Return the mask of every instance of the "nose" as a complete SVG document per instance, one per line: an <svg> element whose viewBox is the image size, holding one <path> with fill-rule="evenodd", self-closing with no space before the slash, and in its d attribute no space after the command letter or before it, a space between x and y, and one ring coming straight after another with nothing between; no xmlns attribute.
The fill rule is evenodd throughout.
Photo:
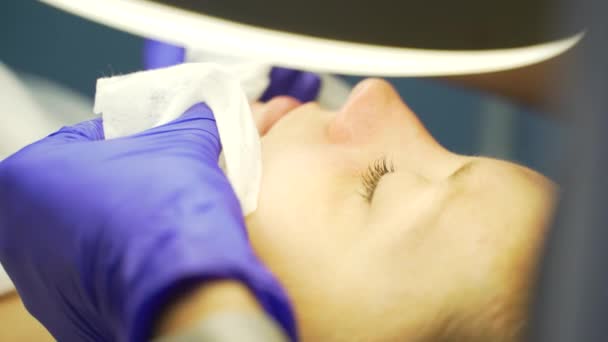
<svg viewBox="0 0 608 342"><path fill-rule="evenodd" d="M411 133L418 131L426 132L418 118L402 100L398 93L390 83L381 79L370 78L360 82L352 91L348 99L335 117L330 127L330 137L339 142L369 142L381 135L397 131L400 135Z"/></svg>
<svg viewBox="0 0 608 342"><path fill-rule="evenodd" d="M390 83L385 80L381 79L373 78L368 78L358 83L356 87L352 91L346 105L351 104L355 100L361 100L364 98L368 98L372 97L376 100L389 100L393 98L399 98L398 94Z"/></svg>

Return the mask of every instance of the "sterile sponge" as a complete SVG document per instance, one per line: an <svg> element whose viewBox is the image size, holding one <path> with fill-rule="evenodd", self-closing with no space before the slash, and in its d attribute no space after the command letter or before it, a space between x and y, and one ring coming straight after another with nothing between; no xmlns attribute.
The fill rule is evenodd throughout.
<svg viewBox="0 0 608 342"><path fill-rule="evenodd" d="M134 134L169 122L179 117L189 108L197 103L204 102L213 110L223 149L221 166L240 201L244 216L256 210L262 172L260 138L252 117L249 101L257 99L270 83L268 78L270 67L258 64L242 64L235 68L229 69L214 63L187 63L171 67L106 78L98 79L95 99L94 112L102 115L105 138L110 139Z"/></svg>

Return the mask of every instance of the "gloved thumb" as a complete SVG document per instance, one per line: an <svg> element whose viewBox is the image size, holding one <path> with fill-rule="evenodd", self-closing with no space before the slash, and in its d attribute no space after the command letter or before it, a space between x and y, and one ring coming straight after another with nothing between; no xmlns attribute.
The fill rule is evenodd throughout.
<svg viewBox="0 0 608 342"><path fill-rule="evenodd" d="M63 127L56 132L49 135L48 139L65 142L76 141L89 141L104 140L104 135L103 126L101 117L95 119L86 121L70 126Z"/></svg>
<svg viewBox="0 0 608 342"><path fill-rule="evenodd" d="M184 112L180 117L166 124L149 129L131 137L148 137L152 138L157 142L177 147L186 145L190 147L194 147L198 152L203 152L208 156L217 159L221 150L221 144L219 134L214 116L212 110L204 103L197 103Z"/></svg>

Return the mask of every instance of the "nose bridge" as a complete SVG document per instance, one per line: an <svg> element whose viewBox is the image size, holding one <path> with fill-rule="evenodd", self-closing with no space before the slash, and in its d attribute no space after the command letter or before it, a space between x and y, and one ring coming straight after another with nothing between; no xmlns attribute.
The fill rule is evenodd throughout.
<svg viewBox="0 0 608 342"><path fill-rule="evenodd" d="M393 159L399 159L401 163L410 167L416 166L418 172L424 173L434 169L438 165L445 165L444 161L451 159L451 153L445 149L435 140L416 115L401 99L399 95L389 83L382 80L370 79L360 83L353 91L343 108L338 112L329 126L330 132L329 136L334 143L356 145L362 151L366 153L390 155Z"/></svg>

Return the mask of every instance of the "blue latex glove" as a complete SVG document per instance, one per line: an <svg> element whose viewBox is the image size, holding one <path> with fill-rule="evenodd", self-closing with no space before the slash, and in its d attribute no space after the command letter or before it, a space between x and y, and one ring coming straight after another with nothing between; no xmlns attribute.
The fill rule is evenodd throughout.
<svg viewBox="0 0 608 342"><path fill-rule="evenodd" d="M265 102L277 96L284 95L294 97L303 103L315 100L320 92L321 81L319 76L314 73L279 67L273 67L270 74L270 84L259 100Z"/></svg>
<svg viewBox="0 0 608 342"><path fill-rule="evenodd" d="M276 281L254 255L248 242L240 206L231 187L217 163L221 146L212 112L205 104L197 104L175 121L130 137L104 141L101 120L94 120L64 128L44 139L27 147L0 163L0 259L17 288L27 309L60 341L142 341L149 337L154 316L170 295L186 284L217 278L235 278L248 285L263 307L295 341L296 334L294 319L285 294Z"/></svg>
<svg viewBox="0 0 608 342"><path fill-rule="evenodd" d="M315 73L279 67L273 67L270 74L270 84L259 100L265 102L277 96L285 95L293 97L303 103L315 100L319 94L321 83L320 77ZM185 48L153 40L146 40L144 44L143 62L146 69L155 69L184 63L185 59Z"/></svg>
<svg viewBox="0 0 608 342"><path fill-rule="evenodd" d="M146 70L161 68L180 64L185 62L185 48L170 44L155 40L147 39L144 41L143 52L143 65Z"/></svg>

